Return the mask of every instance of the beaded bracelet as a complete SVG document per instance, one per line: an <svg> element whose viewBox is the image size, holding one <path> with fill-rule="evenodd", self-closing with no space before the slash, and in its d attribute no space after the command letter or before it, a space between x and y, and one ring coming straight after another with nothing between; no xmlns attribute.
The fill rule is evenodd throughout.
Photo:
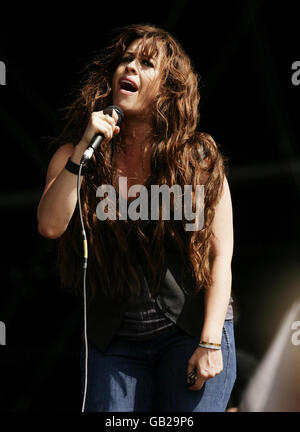
<svg viewBox="0 0 300 432"><path fill-rule="evenodd" d="M213 343L214 342L199 341L201 342L197 345L200 347L204 348L220 350L221 348L221 344Z"/></svg>
<svg viewBox="0 0 300 432"><path fill-rule="evenodd" d="M79 167L81 166L75 163L71 160L71 158L70 156L66 165L65 164L65 169L66 169L70 172L76 175L80 174L79 173ZM84 175L86 173L87 169L88 168L83 166L81 171L81 175Z"/></svg>

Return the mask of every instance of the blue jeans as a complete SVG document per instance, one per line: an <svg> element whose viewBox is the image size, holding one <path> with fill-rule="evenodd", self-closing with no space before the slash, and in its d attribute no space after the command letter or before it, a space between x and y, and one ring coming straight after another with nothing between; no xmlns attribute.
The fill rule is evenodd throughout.
<svg viewBox="0 0 300 432"><path fill-rule="evenodd" d="M153 411L170 412L224 412L226 408L236 377L236 365L233 320L225 320L222 339L223 371L211 379L207 380L201 390L195 391L189 390L186 380L188 361L199 343L199 337L190 336L176 326L166 330L163 334L146 341L129 341L116 336L104 354L89 343L88 354L88 381L85 408L85 412L149 412ZM85 350L83 346L81 361L82 372L84 377L84 368Z"/></svg>

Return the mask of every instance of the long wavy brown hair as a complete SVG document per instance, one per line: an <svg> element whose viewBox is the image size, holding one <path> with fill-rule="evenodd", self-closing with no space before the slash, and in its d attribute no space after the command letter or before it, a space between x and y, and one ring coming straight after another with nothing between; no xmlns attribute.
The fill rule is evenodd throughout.
<svg viewBox="0 0 300 432"><path fill-rule="evenodd" d="M215 207L220 197L225 173L225 164L218 145L211 136L198 130L199 116L199 76L194 69L190 59L181 46L169 33L155 26L142 24L128 26L119 30L112 43L97 56L86 69L85 77L73 103L66 109L65 126L57 140L61 145L70 142L76 145L82 136L92 112L101 110L112 103L112 76L129 45L136 39L141 40L143 56L152 56L163 50L163 68L160 89L153 105L152 116L151 157L151 175L147 184L166 185L170 187L175 184L193 186L193 212L196 208L195 197L196 185L205 184L204 209L204 227L198 231L185 231L184 222L172 219L172 205L174 201L171 193L171 215L170 220L151 221L150 225L145 225L144 221L98 220L95 210L100 199L96 197L96 191L100 184L112 184L116 174L116 168L113 163L113 152L122 148L122 139L117 135L109 143L101 145L100 151L95 152L91 161L88 172L83 178L81 186L81 197L83 217L87 234L89 253L87 275L88 286L92 293L99 289L117 301L140 291L140 280L137 273L137 258L143 256L150 289L153 294L158 293L166 258L166 250L181 253L183 270L191 273L195 281L195 292L211 286L210 255L210 244ZM59 267L63 286L80 291L82 283L82 241L79 215L77 207L68 227L59 242Z"/></svg>

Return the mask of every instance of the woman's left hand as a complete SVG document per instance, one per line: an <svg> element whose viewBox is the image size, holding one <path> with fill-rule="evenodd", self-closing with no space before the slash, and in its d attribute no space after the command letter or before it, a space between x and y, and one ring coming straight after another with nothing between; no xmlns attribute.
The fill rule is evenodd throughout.
<svg viewBox="0 0 300 432"><path fill-rule="evenodd" d="M199 347L198 347L194 352L190 359L189 359L187 371L187 383L189 383L189 376L193 371L197 372L197 378L194 384L189 386L189 389L195 391L200 390L204 384L206 380L214 377L218 374L223 370L223 363L222 352L221 350L217 350Z"/></svg>

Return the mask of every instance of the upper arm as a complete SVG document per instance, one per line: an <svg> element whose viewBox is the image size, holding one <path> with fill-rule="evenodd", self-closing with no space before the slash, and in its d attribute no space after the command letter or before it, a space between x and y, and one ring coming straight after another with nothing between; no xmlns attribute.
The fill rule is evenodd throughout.
<svg viewBox="0 0 300 432"><path fill-rule="evenodd" d="M212 229L213 235L211 241L211 256L221 256L231 261L233 253L234 234L233 231L233 217L231 196L229 187L228 182L226 176L224 177L223 188L222 193L220 199L215 208L215 213L214 218L212 224Z"/></svg>

